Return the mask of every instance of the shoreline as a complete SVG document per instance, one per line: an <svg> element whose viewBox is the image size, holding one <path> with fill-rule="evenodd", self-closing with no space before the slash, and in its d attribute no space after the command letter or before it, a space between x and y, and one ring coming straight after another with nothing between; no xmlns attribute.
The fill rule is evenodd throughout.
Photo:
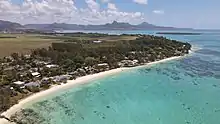
<svg viewBox="0 0 220 124"><path fill-rule="evenodd" d="M143 65L132 67L128 67L118 68L107 71L102 72L90 75L85 75L87 76L80 77L74 80L67 80L69 81L65 84L61 85L57 85L52 87L48 89L31 95L23 99L22 99L16 104L11 107L6 111L1 114L1 115L6 117L9 118L18 111L24 108L25 108L26 105L31 104L38 101L42 99L46 96L48 96L54 93L60 92L68 89L75 88L73 87L82 84L89 83L92 81L103 78L109 76L117 74L122 72L128 70L150 66L161 63L168 62L168 61L181 59L189 55L194 51L193 48L192 48L189 53L184 56L176 56L168 58L153 62L147 63ZM4 123L8 121L0 117L0 123L3 124L9 124L12 122Z"/></svg>

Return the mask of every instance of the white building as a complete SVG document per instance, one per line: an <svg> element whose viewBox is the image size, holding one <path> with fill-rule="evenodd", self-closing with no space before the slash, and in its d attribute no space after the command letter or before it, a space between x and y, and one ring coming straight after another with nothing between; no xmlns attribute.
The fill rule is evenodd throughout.
<svg viewBox="0 0 220 124"><path fill-rule="evenodd" d="M117 64L121 67L125 67L123 66L128 67L132 67L137 65L139 61L137 60L123 60Z"/></svg>
<svg viewBox="0 0 220 124"><path fill-rule="evenodd" d="M102 64L98 64L98 66L108 66L108 63L100 63Z"/></svg>
<svg viewBox="0 0 220 124"><path fill-rule="evenodd" d="M40 83L38 82L31 82L24 85L27 87L40 87Z"/></svg>
<svg viewBox="0 0 220 124"><path fill-rule="evenodd" d="M59 76L55 76L53 79L54 82L59 83L66 83L68 79L69 80L71 77L71 75L61 75Z"/></svg>
<svg viewBox="0 0 220 124"><path fill-rule="evenodd" d="M98 40L97 41L93 41L93 43L101 43L103 41Z"/></svg>
<svg viewBox="0 0 220 124"><path fill-rule="evenodd" d="M14 82L13 83L17 85L21 85L25 84L25 82L18 81Z"/></svg>
<svg viewBox="0 0 220 124"><path fill-rule="evenodd" d="M55 68L59 66L57 65L52 64L50 65L46 65L47 68Z"/></svg>
<svg viewBox="0 0 220 124"><path fill-rule="evenodd" d="M133 64L136 64L140 61L137 60L133 60Z"/></svg>
<svg viewBox="0 0 220 124"><path fill-rule="evenodd" d="M36 77L40 77L40 73L38 72L34 72L30 74L32 74L32 76Z"/></svg>

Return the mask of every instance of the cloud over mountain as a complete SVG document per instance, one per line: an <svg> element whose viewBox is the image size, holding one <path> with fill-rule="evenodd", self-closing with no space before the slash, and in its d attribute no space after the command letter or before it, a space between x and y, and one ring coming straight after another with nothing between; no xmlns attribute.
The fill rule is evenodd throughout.
<svg viewBox="0 0 220 124"><path fill-rule="evenodd" d="M101 0L109 5L108 6L107 8L102 8L100 7L102 3L95 2L97 1L95 0L85 0L86 7L84 8L78 8L75 3L75 0L43 0L39 1L33 0L25 0L20 4L15 4L10 1L12 0L0 0L0 19L15 21L23 24L30 23L51 23L55 22L64 23L68 23L89 24L96 23L98 24L110 22L114 20L126 22L141 22L141 19L143 19L143 13L139 12L130 12L120 11L120 9L116 7L117 6L113 3L109 3L109 0Z"/></svg>

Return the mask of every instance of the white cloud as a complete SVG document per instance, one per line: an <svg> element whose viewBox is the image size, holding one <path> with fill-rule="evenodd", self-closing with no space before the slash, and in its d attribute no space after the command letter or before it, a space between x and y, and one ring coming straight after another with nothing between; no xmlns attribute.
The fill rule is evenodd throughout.
<svg viewBox="0 0 220 124"><path fill-rule="evenodd" d="M164 11L162 10L154 10L153 13L158 14L164 14Z"/></svg>
<svg viewBox="0 0 220 124"><path fill-rule="evenodd" d="M106 3L110 2L110 0L101 0L102 3Z"/></svg>
<svg viewBox="0 0 220 124"><path fill-rule="evenodd" d="M112 3L108 3L108 9L113 10L117 10L117 9L116 5Z"/></svg>
<svg viewBox="0 0 220 124"><path fill-rule="evenodd" d="M138 4L147 4L148 0L134 0L132 1Z"/></svg>
<svg viewBox="0 0 220 124"><path fill-rule="evenodd" d="M119 21L123 21L133 23L138 23L142 21L143 17L143 13L139 12L127 12L119 11L113 3L109 3L107 9L102 9L100 8L100 4L98 3L94 0L85 0L87 7L85 8L77 8L75 4L74 5L74 0L42 0L38 1L34 0L24 0L24 2L20 5L14 4L9 0L0 0L0 19L5 20L22 23L22 24L33 23L51 23L56 22L61 23L65 23L88 24L101 24L111 22L114 20Z"/></svg>
<svg viewBox="0 0 220 124"><path fill-rule="evenodd" d="M93 11L98 11L100 9L100 5L94 0L86 0L86 2L89 8Z"/></svg>
<svg viewBox="0 0 220 124"><path fill-rule="evenodd" d="M4 2L0 1L0 18L2 19L21 22L40 22L38 21L45 22L53 22L56 17L56 21L58 21L68 18L68 14L72 14L77 10L75 6L74 7L74 2L71 0L44 0L40 2L39 1L29 0L24 0L24 1L20 6L18 5L12 4L10 0L4 0L2 1Z"/></svg>

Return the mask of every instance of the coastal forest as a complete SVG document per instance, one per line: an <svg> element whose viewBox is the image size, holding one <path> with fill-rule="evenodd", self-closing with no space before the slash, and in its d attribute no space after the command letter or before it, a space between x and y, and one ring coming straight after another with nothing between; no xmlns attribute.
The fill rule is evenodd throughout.
<svg viewBox="0 0 220 124"><path fill-rule="evenodd" d="M53 85L60 85L67 82L67 80L73 80L79 77L100 72L122 67L132 67L147 64L147 63L157 61L171 57L178 56L183 56L189 53L191 46L189 43L172 40L162 37L157 36L136 34L137 35L129 35L125 34L119 35L113 35L93 33L76 33L62 34L53 33L38 36L44 39L52 38L55 40L59 39L63 42L52 42L48 48L40 48L32 49L29 53L25 54L17 52L18 53L13 53L9 56L6 56L0 59L0 113L5 111L20 100L32 94L49 88Z"/></svg>

